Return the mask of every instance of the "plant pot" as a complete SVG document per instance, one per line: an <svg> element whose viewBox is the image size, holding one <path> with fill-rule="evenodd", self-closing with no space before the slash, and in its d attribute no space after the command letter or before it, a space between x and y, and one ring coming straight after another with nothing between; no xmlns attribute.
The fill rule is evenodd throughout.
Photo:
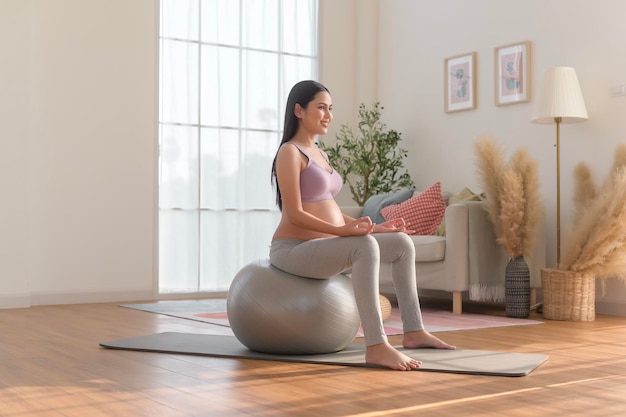
<svg viewBox="0 0 626 417"><path fill-rule="evenodd" d="M505 270L505 309L508 317L517 318L528 318L530 314L530 275L529 268L523 256L519 256L509 260Z"/></svg>
<svg viewBox="0 0 626 417"><path fill-rule="evenodd" d="M553 269L541 269L543 300L543 314L544 318L552 320L577 321L591 321L595 320L595 276L588 274L583 274L572 271L564 271Z"/></svg>

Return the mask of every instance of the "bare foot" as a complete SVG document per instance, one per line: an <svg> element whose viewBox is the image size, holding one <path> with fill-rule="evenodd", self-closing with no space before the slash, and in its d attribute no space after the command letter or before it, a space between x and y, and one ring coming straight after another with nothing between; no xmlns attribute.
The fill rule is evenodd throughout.
<svg viewBox="0 0 626 417"><path fill-rule="evenodd" d="M378 365L390 368L395 370L408 371L415 369L421 366L422 362L403 354L397 350L387 342L366 347L366 352L365 359L368 364Z"/></svg>
<svg viewBox="0 0 626 417"><path fill-rule="evenodd" d="M455 349L457 347L444 342L438 338L424 330L420 331L408 332L404 334L402 344L404 348L424 348L447 349Z"/></svg>

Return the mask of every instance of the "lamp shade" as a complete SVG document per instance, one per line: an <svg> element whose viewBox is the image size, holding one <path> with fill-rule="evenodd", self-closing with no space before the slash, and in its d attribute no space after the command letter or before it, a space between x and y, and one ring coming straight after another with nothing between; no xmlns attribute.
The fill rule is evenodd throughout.
<svg viewBox="0 0 626 417"><path fill-rule="evenodd" d="M583 121L589 119L576 73L573 67L554 67L547 70L544 76L541 94L536 102L531 119L533 123L554 123L556 118L561 118L561 123L570 123Z"/></svg>

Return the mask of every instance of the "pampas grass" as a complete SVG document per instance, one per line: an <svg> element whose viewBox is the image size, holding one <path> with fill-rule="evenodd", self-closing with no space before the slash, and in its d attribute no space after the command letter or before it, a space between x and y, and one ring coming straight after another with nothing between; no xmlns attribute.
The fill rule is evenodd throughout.
<svg viewBox="0 0 626 417"><path fill-rule="evenodd" d="M477 141L474 146L477 157L477 168L483 191L486 197L484 202L490 221L492 222L496 236L501 236L499 216L500 210L500 195L502 176L505 169L504 154L500 146L490 138L482 138Z"/></svg>
<svg viewBox="0 0 626 417"><path fill-rule="evenodd" d="M623 167L626 166L626 144L619 144L615 151L614 158L614 162L612 167L611 172L615 174Z"/></svg>
<svg viewBox="0 0 626 417"><path fill-rule="evenodd" d="M562 263L557 267L560 269L592 274L601 279L616 277L626 280L626 146L622 145L616 149L613 167L600 190L596 192L597 188L591 178L588 167L584 163L580 163L576 168L574 175L575 183L575 216L573 226L563 248Z"/></svg>
<svg viewBox="0 0 626 417"><path fill-rule="evenodd" d="M515 152L508 163L505 162L504 154L500 146L492 138L481 138L475 144L475 149L477 156L477 167L482 186L486 196L485 205L489 218L493 224L497 242L505 248L509 257L526 256L530 253L534 244L536 235L536 229L543 215L543 207L540 196L537 163L530 157L525 149L520 149Z"/></svg>
<svg viewBox="0 0 626 417"><path fill-rule="evenodd" d="M574 172L575 186L573 201L574 199L574 221L576 222L581 216L588 204L596 198L598 192L591 174L591 172L587 165L583 163L579 163L575 168Z"/></svg>

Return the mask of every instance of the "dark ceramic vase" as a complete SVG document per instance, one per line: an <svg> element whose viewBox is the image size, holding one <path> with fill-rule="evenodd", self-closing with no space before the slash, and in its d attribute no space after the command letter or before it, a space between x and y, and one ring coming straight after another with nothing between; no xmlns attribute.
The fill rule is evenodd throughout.
<svg viewBox="0 0 626 417"><path fill-rule="evenodd" d="M514 318L528 318L530 313L530 275L529 268L523 256L518 256L510 260L506 266L505 275L505 307L507 316Z"/></svg>

